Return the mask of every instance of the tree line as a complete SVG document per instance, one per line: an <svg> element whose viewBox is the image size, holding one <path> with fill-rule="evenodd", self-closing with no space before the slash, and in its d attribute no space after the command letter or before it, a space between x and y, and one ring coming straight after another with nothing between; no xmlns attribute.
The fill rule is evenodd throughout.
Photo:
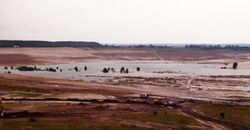
<svg viewBox="0 0 250 130"><path fill-rule="evenodd" d="M250 50L250 46L244 45L246 46L234 45L186 45L185 48L186 48L201 49L206 50L223 49L238 50Z"/></svg>
<svg viewBox="0 0 250 130"><path fill-rule="evenodd" d="M97 42L90 42L74 41L54 41L56 42L48 41L33 41L17 40L0 40L0 47L102 47L102 45Z"/></svg>

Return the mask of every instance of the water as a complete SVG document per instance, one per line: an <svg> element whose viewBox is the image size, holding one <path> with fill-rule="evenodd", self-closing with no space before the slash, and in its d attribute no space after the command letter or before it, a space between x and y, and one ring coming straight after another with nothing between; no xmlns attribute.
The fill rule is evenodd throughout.
<svg viewBox="0 0 250 130"><path fill-rule="evenodd" d="M44 69L47 67L52 67L54 68L59 67L62 71L57 70L57 72L38 71L26 72L14 70L10 71L15 74L19 74L37 76L42 76L59 78L68 79L83 80L90 81L100 79L104 77L109 78L107 77L124 76L156 76L179 75L201 75L205 76L228 75L250 75L250 69L239 69L235 70L231 69L219 69L223 65L213 64L199 64L179 63L175 63L159 61L110 61L106 62L94 62L72 63L68 64L46 65L41 65L36 67L39 68ZM104 67L109 68L107 67L113 68L117 71L113 74L112 72L104 74L102 71ZM120 67L124 67L129 69L129 74L120 74ZM75 72L73 68L75 67L76 65L81 72ZM0 67L0 73L5 73L4 67ZM84 70L84 66L87 66L88 70L86 71ZM140 72L136 71L137 67L140 67Z"/></svg>

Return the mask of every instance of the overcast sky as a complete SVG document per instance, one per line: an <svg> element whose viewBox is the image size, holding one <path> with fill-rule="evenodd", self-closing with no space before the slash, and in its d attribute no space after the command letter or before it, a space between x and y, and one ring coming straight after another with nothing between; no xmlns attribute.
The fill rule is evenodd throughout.
<svg viewBox="0 0 250 130"><path fill-rule="evenodd" d="M47 40L72 40L95 41L105 43L157 43L235 43L250 43L250 0L0 0L0 39Z"/></svg>

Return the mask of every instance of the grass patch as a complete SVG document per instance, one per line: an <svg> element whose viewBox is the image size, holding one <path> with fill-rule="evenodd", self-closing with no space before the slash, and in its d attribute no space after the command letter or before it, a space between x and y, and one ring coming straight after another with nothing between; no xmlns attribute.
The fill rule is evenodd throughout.
<svg viewBox="0 0 250 130"><path fill-rule="evenodd" d="M89 119L83 118L58 118L54 119L42 118L24 118L26 119L21 119L9 121L4 120L0 121L0 129L8 130L19 129L23 129L42 130L91 130L89 129L94 130L149 130L149 129L132 125L120 125L116 123L104 122L100 122L96 120Z"/></svg>
<svg viewBox="0 0 250 130"><path fill-rule="evenodd" d="M17 102L6 102L2 103L2 107L3 106L5 111L14 110L20 109L23 110L22 108L32 108L34 110L44 110L52 108L56 109L59 108L65 107L69 106L65 103L53 103L47 102L49 103L33 102L26 102L21 101ZM80 107L76 105L73 106L72 104L71 107Z"/></svg>
<svg viewBox="0 0 250 130"><path fill-rule="evenodd" d="M146 112L136 112L132 113L132 112L118 115L116 116L122 119L134 120L142 122L152 122L159 123L167 125L171 125L178 128L187 128L190 126L197 126L200 124L197 121L189 117L183 115L176 110L169 109L169 110L160 111Z"/></svg>
<svg viewBox="0 0 250 130"><path fill-rule="evenodd" d="M224 105L212 104L210 105L204 105L198 106L194 109L196 109L201 112L205 115L209 117L217 119L223 121L228 122L235 123L248 127L250 130L250 106L240 106Z"/></svg>

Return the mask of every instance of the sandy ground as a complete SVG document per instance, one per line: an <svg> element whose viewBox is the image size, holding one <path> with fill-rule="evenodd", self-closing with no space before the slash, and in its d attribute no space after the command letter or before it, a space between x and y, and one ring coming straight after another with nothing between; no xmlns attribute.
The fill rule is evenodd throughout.
<svg viewBox="0 0 250 130"><path fill-rule="evenodd" d="M222 78L200 77L177 77L168 77L175 79L176 83L170 82L163 77L154 78L132 77L125 77L117 78L114 80L108 80L101 83L89 83L82 81L63 80L63 79L46 78L26 76L17 75L1 74L0 77L0 85L5 86L3 89L29 89L39 91L46 93L41 97L60 98L67 99L67 98L90 99L104 99L114 97L121 97L125 96L130 97L139 97L140 93L145 93L156 96L173 98L184 99L192 99L202 101L227 102L232 102L244 104L250 104L250 81L247 79ZM11 94L2 92L2 97L11 97Z"/></svg>
<svg viewBox="0 0 250 130"><path fill-rule="evenodd" d="M130 49L126 48L114 49L101 49L79 48L0 48L0 65L20 65L43 64L55 64L75 62L91 61L100 60L106 61L109 60L156 60L177 61L181 62L185 61L189 61L193 62L200 61L204 62L208 61L209 62L217 60L217 63L225 63L225 61L232 62L238 61L239 62L246 62L242 66L245 68L247 68L249 60L250 54L245 52L221 51L214 51L196 50L174 49Z"/></svg>
<svg viewBox="0 0 250 130"><path fill-rule="evenodd" d="M64 124L76 124L76 120L91 119L91 123L86 121L88 127L92 122L105 123L106 127L114 124L124 127L127 125L134 128L139 127L163 130L168 129L214 129L218 130L241 129L247 129L247 127L233 123L225 123L209 117L197 111L194 107L204 104L208 105L214 103L247 106L250 102L250 97L249 92L232 91L234 87L241 86L249 87L249 80L234 79L230 79L222 77L216 79L209 77L171 77L177 80L175 84L160 78L124 78L116 79L116 82L108 81L101 84L93 83L89 83L82 81L77 81L17 75L11 74L0 74L0 95L3 99L3 103L5 115L0 121L7 124L2 126L0 123L0 128L6 128L13 127L7 125L10 121L15 124L15 129L25 128L31 124L25 122L35 119L39 124L44 123L43 126L52 127L48 124L47 120L56 124L55 118L58 122L62 118L68 122L60 122L59 123L61 127ZM140 93L147 93L151 95L148 99L140 98ZM67 125L66 127L70 129L76 127ZM36 125L31 128L39 129ZM86 127L85 126L79 126L79 129ZM143 118L136 118L141 116Z"/></svg>
<svg viewBox="0 0 250 130"><path fill-rule="evenodd" d="M75 81L58 79L48 78L35 77L18 75L4 75L0 74L0 81L1 89L3 89L2 92L6 89L7 91L10 90L28 90L33 91L33 90L38 92L45 93L45 95L50 94L54 97L72 98L73 97L79 96L78 98L84 97L91 98L91 94L93 94L92 98L96 98L106 96L112 95L115 96L119 96L133 94L133 91L129 90L125 88L119 88L111 85L99 84L88 83L80 81ZM56 93L56 95L52 95L55 93ZM4 97L3 94L2 97ZM7 95L8 97L8 92ZM75 95L73 94L76 93Z"/></svg>
<svg viewBox="0 0 250 130"><path fill-rule="evenodd" d="M79 62L91 60L91 61L96 60L127 60L146 59L148 60L155 59L155 57L154 53L149 51L143 50L132 51L127 49L105 49L97 50L99 49L78 48L0 48L0 64L3 65L19 65L26 64L24 65L37 64L57 64L62 63Z"/></svg>

